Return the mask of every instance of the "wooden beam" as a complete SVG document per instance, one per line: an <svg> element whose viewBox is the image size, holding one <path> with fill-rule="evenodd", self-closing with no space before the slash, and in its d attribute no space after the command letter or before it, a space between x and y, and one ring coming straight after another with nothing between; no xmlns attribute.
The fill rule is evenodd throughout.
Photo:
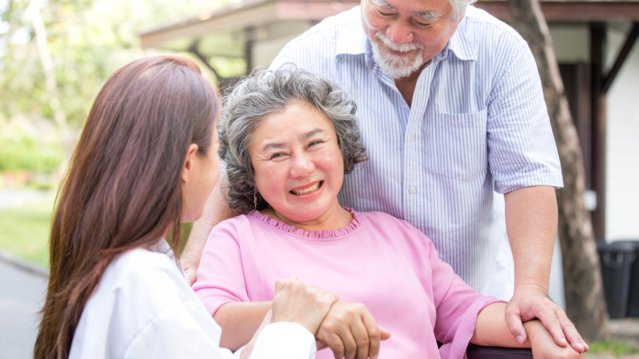
<svg viewBox="0 0 639 359"><path fill-rule="evenodd" d="M635 22L630 32L627 37L625 42L613 66L606 77L601 90L602 94L606 95L609 89L630 52L639 36L639 22Z"/></svg>
<svg viewBox="0 0 639 359"><path fill-rule="evenodd" d="M605 96L601 91L604 79L603 76L606 54L606 23L590 23L590 47L591 69L591 128L592 184L592 189L596 192L597 200L597 205L592 214L593 229L597 238L605 239L606 193L606 100Z"/></svg>
<svg viewBox="0 0 639 359"><path fill-rule="evenodd" d="M320 21L327 17L349 9L359 4L359 1L323 1L319 0L309 1L289 1L266 0L262 1L253 1L242 7L230 7L189 19L153 30L144 32L140 34L142 48L159 47L165 41L182 38L197 38L214 32L238 30L253 26L254 27L282 20L311 20Z"/></svg>
<svg viewBox="0 0 639 359"><path fill-rule="evenodd" d="M310 20L315 20L320 21L327 17L335 15L339 13L350 9L360 4L360 1L344 1L340 2L334 1L329 2L317 1L292 1L280 1L277 3L278 13L278 18L283 19Z"/></svg>
<svg viewBox="0 0 639 359"><path fill-rule="evenodd" d="M566 1L564 2L542 2L541 7L546 20L550 22L555 21L603 21L620 20L639 21L639 2L619 1ZM477 7L485 10L494 16L502 20L512 20L512 15L507 1L491 0L493 1L479 1L473 5Z"/></svg>

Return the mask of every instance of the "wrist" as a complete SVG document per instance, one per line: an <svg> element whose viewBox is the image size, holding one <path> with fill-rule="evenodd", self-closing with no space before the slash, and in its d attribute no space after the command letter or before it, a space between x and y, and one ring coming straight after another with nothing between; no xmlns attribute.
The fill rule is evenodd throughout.
<svg viewBox="0 0 639 359"><path fill-rule="evenodd" d="M533 319L523 323L525 329L528 337L527 344L529 345L540 337L547 333L547 331L543 324L537 319Z"/></svg>
<svg viewBox="0 0 639 359"><path fill-rule="evenodd" d="M520 281L515 280L514 292L523 291L533 291L542 293L548 296L548 290L549 286L548 282L530 280Z"/></svg>

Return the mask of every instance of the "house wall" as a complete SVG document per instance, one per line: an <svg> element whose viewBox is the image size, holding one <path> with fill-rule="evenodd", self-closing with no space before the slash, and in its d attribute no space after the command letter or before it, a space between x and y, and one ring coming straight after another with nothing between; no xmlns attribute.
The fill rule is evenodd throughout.
<svg viewBox="0 0 639 359"><path fill-rule="evenodd" d="M606 241L630 239L639 239L639 44L637 42L616 78L608 93L607 100L606 195ZM560 63L589 62L589 31L586 24L576 24L572 25L551 25L550 27L557 58ZM607 71L611 68L626 38L629 28L629 23L610 23L608 27L606 63Z"/></svg>
<svg viewBox="0 0 639 359"><path fill-rule="evenodd" d="M628 239L639 240L639 42L636 42L631 52L617 76L608 93L607 102L607 164L606 185L607 189L606 210L606 237L608 241L614 241ZM630 26L616 26L609 29L607 38L608 44L607 63L609 67L613 64L625 40Z"/></svg>

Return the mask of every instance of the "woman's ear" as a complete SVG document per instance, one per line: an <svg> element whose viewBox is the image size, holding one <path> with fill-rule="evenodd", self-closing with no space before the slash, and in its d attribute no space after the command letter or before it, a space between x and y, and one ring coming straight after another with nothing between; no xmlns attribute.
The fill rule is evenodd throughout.
<svg viewBox="0 0 639 359"><path fill-rule="evenodd" d="M187 154L184 162L181 179L183 183L187 183L190 177L193 170L194 162L195 158L193 157L196 156L198 151L198 145L193 143L188 148Z"/></svg>

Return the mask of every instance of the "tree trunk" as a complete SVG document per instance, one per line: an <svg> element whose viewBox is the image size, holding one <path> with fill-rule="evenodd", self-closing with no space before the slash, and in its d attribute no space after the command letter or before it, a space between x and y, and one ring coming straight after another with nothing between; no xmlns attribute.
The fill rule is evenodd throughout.
<svg viewBox="0 0 639 359"><path fill-rule="evenodd" d="M43 69L47 94L49 101L49 105L51 109L62 140L64 152L64 157L61 166L63 172L73 150L73 141L70 129L67 123L66 116L60 105L55 76L54 64L49 51L47 40L46 28L39 9L39 1L35 0L31 0L28 6L27 10L34 28L36 44Z"/></svg>
<svg viewBox="0 0 639 359"><path fill-rule="evenodd" d="M584 200L585 183L582 153L579 143L576 129L572 121L549 31L538 0L509 0L516 29L528 43L536 60L542 82L545 99L560 158L564 183L564 188L557 191L559 217L558 232L562 251L567 314L585 340L600 340L606 337L605 324L606 303L604 299L600 267L590 215L585 207Z"/></svg>

